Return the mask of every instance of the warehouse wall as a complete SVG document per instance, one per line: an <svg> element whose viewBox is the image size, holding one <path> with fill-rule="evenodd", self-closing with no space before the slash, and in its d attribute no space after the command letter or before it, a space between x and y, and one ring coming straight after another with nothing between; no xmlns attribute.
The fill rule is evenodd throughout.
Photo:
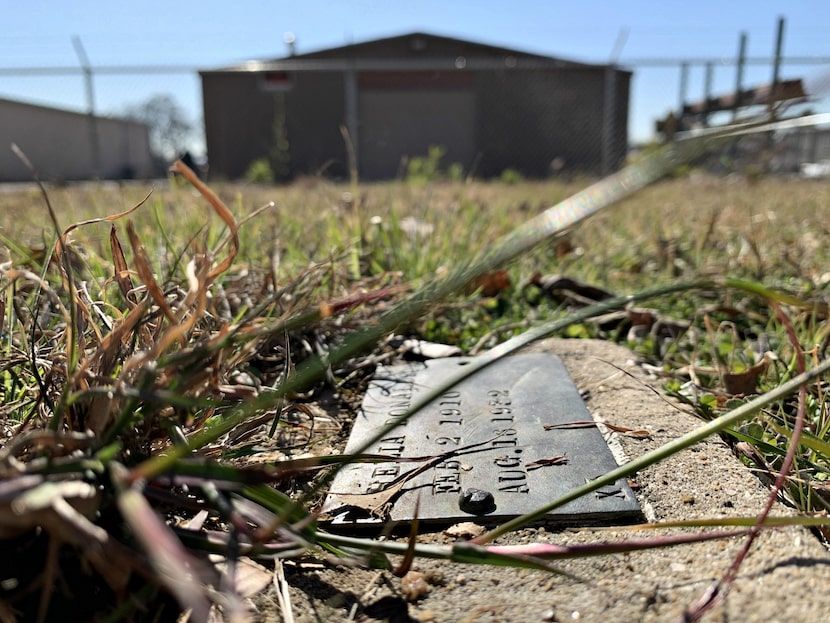
<svg viewBox="0 0 830 623"><path fill-rule="evenodd" d="M33 179L31 173L9 148L10 143L15 143L25 152L44 180L71 180L101 178L114 179L129 177L146 178L156 174L149 144L149 131L146 125L125 120L96 117L94 121L98 139L99 159L96 167L89 116L84 114L8 100L0 100L0 181L25 181Z"/></svg>

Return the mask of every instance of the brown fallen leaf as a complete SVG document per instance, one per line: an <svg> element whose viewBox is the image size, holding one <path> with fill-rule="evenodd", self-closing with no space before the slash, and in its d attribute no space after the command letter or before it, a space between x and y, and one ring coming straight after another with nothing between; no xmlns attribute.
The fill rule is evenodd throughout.
<svg viewBox="0 0 830 623"><path fill-rule="evenodd" d="M602 422L603 425L610 430L630 437L643 439L651 437L651 433L647 430L643 429L633 429L608 423L609 422ZM594 421L576 421L557 424L544 425L544 430L564 430L594 427L598 423Z"/></svg>
<svg viewBox="0 0 830 623"><path fill-rule="evenodd" d="M610 291L558 274L543 275L537 272L522 286L522 292L532 286L536 287L542 294L555 300L583 306L607 299L615 296Z"/></svg>
<svg viewBox="0 0 830 623"><path fill-rule="evenodd" d="M641 308L629 308L627 312L632 325L635 326L641 326L649 328L653 325L656 320L656 315L652 310Z"/></svg>
<svg viewBox="0 0 830 623"><path fill-rule="evenodd" d="M723 373L723 381L725 390L730 394L735 395L739 394L748 395L757 393L758 382L768 366L773 357L772 353L766 352L758 363L739 373Z"/></svg>
<svg viewBox="0 0 830 623"><path fill-rule="evenodd" d="M604 422L604 426L613 431L630 437L643 439L647 438L651 438L651 434L648 430L642 429L631 429L624 427L618 426Z"/></svg>
<svg viewBox="0 0 830 623"><path fill-rule="evenodd" d="M468 294L478 291L481 296L487 298L494 297L507 290L511 287L511 281L508 271L502 269L481 274L472 281L466 289Z"/></svg>
<svg viewBox="0 0 830 623"><path fill-rule="evenodd" d="M263 591L272 582L272 573L265 567L247 557L242 557L237 563L235 582L234 587L240 596L245 597L251 597Z"/></svg>
<svg viewBox="0 0 830 623"><path fill-rule="evenodd" d="M563 259L577 250L571 240L567 238L562 238L556 242L554 249L556 259L559 260Z"/></svg>

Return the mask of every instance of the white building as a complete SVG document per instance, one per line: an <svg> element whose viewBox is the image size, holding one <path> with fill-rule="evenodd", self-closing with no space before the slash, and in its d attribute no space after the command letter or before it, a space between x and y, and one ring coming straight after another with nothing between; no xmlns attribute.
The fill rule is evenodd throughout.
<svg viewBox="0 0 830 623"><path fill-rule="evenodd" d="M149 143L149 127L142 123L123 119L92 116L80 113L0 98L0 182L32 180L32 174L9 147L16 143L33 164L43 180L63 181L67 180L143 178L151 177L156 173Z"/></svg>

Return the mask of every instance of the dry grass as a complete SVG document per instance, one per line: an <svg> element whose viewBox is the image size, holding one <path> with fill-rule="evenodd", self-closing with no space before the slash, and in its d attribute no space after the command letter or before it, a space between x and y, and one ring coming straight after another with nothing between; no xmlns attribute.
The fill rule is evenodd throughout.
<svg viewBox="0 0 830 623"><path fill-rule="evenodd" d="M40 525L58 541L82 551L98 578L72 588L102 595L81 617L116 602L129 609L122 595L155 595L161 586L199 616L210 606L193 585L221 583L216 571L187 552L160 519L188 521L176 534L196 549L235 547L247 554L258 544L269 552L293 556L315 541L312 515L285 496L305 489L311 472L340 459L319 456L338 445L349 425L348 414L377 358L393 354L388 346L323 367L307 378L294 378L298 363L344 342L410 290L486 251L489 242L586 185L588 180L502 183L380 184L351 187L307 179L285 188L218 185L216 198L179 181L160 183L146 202L128 216L71 226L130 210L144 199L148 185L83 185L48 190L55 217L65 234L57 241L42 196L28 188L0 195L3 285L2 417L10 440L0 452L4 493L0 492L0 523L7 547L23 548L29 563L19 575L20 586L3 597L32 617L56 617L62 597L51 592L57 574L72 571L58 547L30 531ZM790 317L804 349L827 338L827 229L830 189L825 183L775 179L749 181L693 175L653 186L508 267L513 287L497 288L491 297L462 296L404 328L411 333L454 340L468 348L482 339L488 344L568 311L579 301L548 291L531 300L523 287L534 275L558 273L617 292L706 275L744 277L786 289L793 297ZM782 363L763 368L750 389L774 386L795 373L798 346L787 334L789 320L770 306L743 293L707 291L661 299L649 314L690 323L670 336L636 333L631 309L611 324L583 324L575 330L633 341L672 377L670 389L709 418L743 396L725 386L725 373L742 373L756 365L764 350L774 350ZM830 474L825 449L830 423L820 386L814 390L808 430L815 442L787 493L805 509L826 508L822 486ZM784 452L793 406L782 403L740 434L761 448L761 467L769 471ZM198 459L222 459L216 464L184 459L192 446ZM310 454L294 463L277 464L279 457ZM243 608L230 596L225 612ZM25 513L12 505L27 494ZM767 349L751 346L764 338ZM42 581L43 591L27 590Z"/></svg>
<svg viewBox="0 0 830 623"><path fill-rule="evenodd" d="M830 207L830 187L826 182L768 177L752 183L741 177L719 178L693 174L689 177L659 183L592 220L580 229L579 238L584 244L591 261L606 267L606 283L611 285L642 268L650 270L660 269L675 273L694 270L700 273L743 274L761 279L771 278L781 282L822 284L830 278L827 272L828 249L822 243L828 232L827 218Z"/></svg>

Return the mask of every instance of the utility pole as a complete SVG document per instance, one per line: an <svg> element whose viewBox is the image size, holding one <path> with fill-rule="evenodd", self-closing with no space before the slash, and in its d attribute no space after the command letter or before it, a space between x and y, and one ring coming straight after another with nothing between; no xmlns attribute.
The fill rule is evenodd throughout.
<svg viewBox="0 0 830 623"><path fill-rule="evenodd" d="M682 62L680 68L679 104L678 118L683 118L687 99L688 88L689 66L689 62Z"/></svg>
<svg viewBox="0 0 830 623"><path fill-rule="evenodd" d="M710 108L712 93L714 74L714 64L710 61L705 64L704 94L705 102L705 109L703 117L703 123L704 127L708 127L709 123Z"/></svg>
<svg viewBox="0 0 830 623"><path fill-rule="evenodd" d="M95 110L94 86L93 81L93 71L80 38L77 36L72 36L72 42L74 47L83 71L84 77L89 130L90 151L92 159L93 171L94 177L98 178L101 174L101 164L100 151L99 132Z"/></svg>
<svg viewBox="0 0 830 623"><path fill-rule="evenodd" d="M782 58L783 43L785 24L785 17L778 17L777 30L776 45L774 53L774 57L772 81L770 95L769 109L771 114L774 114L778 94L780 79L780 69Z"/></svg>
<svg viewBox="0 0 830 623"><path fill-rule="evenodd" d="M743 86L743 74L746 58L747 36L746 32L742 32L740 36L739 53L737 63L737 69L735 93L735 97L732 120L735 121L738 115L738 112L741 105L741 94Z"/></svg>

